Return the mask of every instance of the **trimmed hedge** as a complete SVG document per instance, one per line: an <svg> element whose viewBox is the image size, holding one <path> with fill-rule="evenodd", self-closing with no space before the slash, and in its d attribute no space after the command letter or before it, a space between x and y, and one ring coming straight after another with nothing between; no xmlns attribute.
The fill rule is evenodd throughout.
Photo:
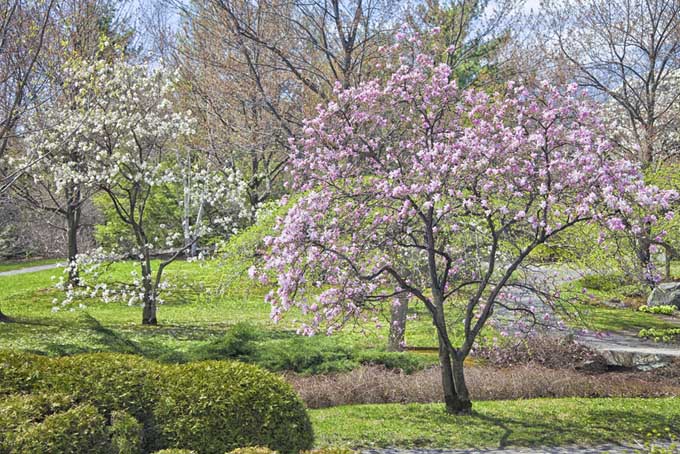
<svg viewBox="0 0 680 454"><path fill-rule="evenodd" d="M144 433L144 448L151 449L157 446L156 424L153 420L153 408L160 396L159 383L161 379L161 366L156 363L136 356L111 353L95 353L53 358L18 352L1 351L0 356L0 397L4 393L22 393L33 392L42 393L57 392L71 396L75 402L93 404L109 421L113 411L122 411L129 414L142 424Z"/></svg>
<svg viewBox="0 0 680 454"><path fill-rule="evenodd" d="M273 451L269 448L258 446L248 447L238 448L226 454L278 454L277 451Z"/></svg>
<svg viewBox="0 0 680 454"><path fill-rule="evenodd" d="M43 454L47 453L74 454L100 454L112 452L109 436L106 430L105 419L93 405L84 404L69 409L64 412L46 416L44 421L23 426L9 436L7 442L9 448L7 452L13 454Z"/></svg>
<svg viewBox="0 0 680 454"><path fill-rule="evenodd" d="M98 445L99 452L113 452L119 454L138 454L166 448L192 449L201 454L221 454L241 446L266 446L284 453L292 453L311 448L313 440L311 424L302 403L290 386L279 377L254 366L236 362L211 361L168 366L128 355L101 353L52 358L23 353L0 351L0 432L5 433L16 428L45 423L52 415L69 415L54 420L63 422L65 430L78 430L74 419L81 415L88 422L101 417L100 427L109 446L106 451ZM74 443L100 443L99 433L89 434L97 439L74 439ZM29 434L37 440L44 440L45 435L38 428ZM70 452L68 445L60 450L43 450L44 453ZM30 396L8 397L19 393L34 393ZM32 452L26 438L26 452ZM89 448L78 448L85 453ZM17 422L13 427L9 421Z"/></svg>
<svg viewBox="0 0 680 454"><path fill-rule="evenodd" d="M155 415L160 428L162 444L166 446L197 448L201 454L221 454L242 446L263 446L285 453L295 453L312 447L313 437L311 423L300 400L290 386L279 377L256 366L235 362L208 361L167 367L161 400L157 403Z"/></svg>

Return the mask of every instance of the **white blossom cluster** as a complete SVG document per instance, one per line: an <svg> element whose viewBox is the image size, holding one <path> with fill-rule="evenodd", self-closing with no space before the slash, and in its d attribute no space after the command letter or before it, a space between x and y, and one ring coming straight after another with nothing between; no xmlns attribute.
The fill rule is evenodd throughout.
<svg viewBox="0 0 680 454"><path fill-rule="evenodd" d="M56 312L66 308L72 311L77 307L83 309L87 307L87 302L95 300L107 303L124 303L130 306L143 304L144 292L143 293L144 279L137 270L131 270L129 274L130 278L129 282L120 282L110 279L110 271L107 266L121 258L99 248L86 254L79 254L75 263L70 263L64 271L63 275L59 277L56 288L64 292L64 298L54 298L52 311ZM69 267L77 267L80 272L79 276L80 280L79 285L75 286L67 281ZM161 280L158 290L166 292L175 288L168 280ZM163 304L164 300L156 295L156 304Z"/></svg>
<svg viewBox="0 0 680 454"><path fill-rule="evenodd" d="M199 164L207 160L196 160L197 165L183 166L181 156L191 153L189 139L195 132L196 121L190 110L180 110L176 89L180 81L178 73L161 66L151 71L144 65L135 65L121 60L111 61L100 60L86 64L74 61L67 69L64 87L64 102L53 105L41 120L48 128L34 127L28 139L29 150L22 164L40 161L51 172L58 191L76 185L103 191L108 195L117 213L126 224L140 228L146 221L145 206L149 196L157 187L171 185L183 187L185 195L176 202L185 209L183 230L162 227L159 232L139 244L140 230L135 231L137 243L131 252L133 258L143 263L156 252L177 254L219 226L221 231L231 231L237 222L248 215L245 199L246 186L239 174L229 171L208 168ZM61 281L59 285L66 293L65 299L57 303L56 307L93 299L108 301L123 301L129 304L160 303L159 293L168 289L169 283L157 279L150 268L142 266L142 276L131 276L130 282L113 285L102 284L100 269L106 269L101 265L122 258L100 251L81 257L72 266L77 266L81 276L77 286ZM202 215L206 205L219 208L216 215L210 218Z"/></svg>
<svg viewBox="0 0 680 454"><path fill-rule="evenodd" d="M652 147L651 151L656 159L664 160L680 155L680 70L675 70L662 80L657 89L653 112L648 112L647 104L641 99L627 108L621 103L613 99L608 102L603 106L602 113L607 124L610 138L621 148L632 156L637 156L642 144L648 144ZM623 87L614 92L613 97L621 96L626 98ZM632 87L627 90L636 93L641 92L640 87ZM653 119L653 128L649 128L650 119ZM639 118L645 119L644 124ZM634 99L632 95L627 96Z"/></svg>

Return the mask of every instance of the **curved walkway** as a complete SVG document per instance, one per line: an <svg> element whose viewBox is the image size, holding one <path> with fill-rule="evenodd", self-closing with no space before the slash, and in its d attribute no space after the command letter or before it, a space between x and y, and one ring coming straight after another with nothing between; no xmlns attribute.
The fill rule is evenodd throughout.
<svg viewBox="0 0 680 454"><path fill-rule="evenodd" d="M10 276L41 271L48 270L60 267L61 265L57 263L40 265L23 268L0 272L0 277L6 276Z"/></svg>

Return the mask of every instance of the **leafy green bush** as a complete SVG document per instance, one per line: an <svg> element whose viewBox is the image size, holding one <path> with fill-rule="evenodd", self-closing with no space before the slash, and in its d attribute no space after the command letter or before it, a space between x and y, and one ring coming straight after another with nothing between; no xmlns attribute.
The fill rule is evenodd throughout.
<svg viewBox="0 0 680 454"><path fill-rule="evenodd" d="M244 360L249 361L258 351L257 345L254 343L262 337L262 333L254 326L248 323L242 322L231 327L227 333L221 338L211 342L197 355L201 360L222 359L226 358Z"/></svg>
<svg viewBox="0 0 680 454"><path fill-rule="evenodd" d="M93 405L85 404L71 408L61 413L50 414L41 422L21 426L10 436L7 444L11 447L7 452L20 454L99 454L112 452L110 442L105 425L106 421Z"/></svg>
<svg viewBox="0 0 680 454"><path fill-rule="evenodd" d="M11 436L21 428L43 420L46 416L67 410L73 406L73 399L69 396L58 394L37 394L33 395L29 394L23 394L21 395L14 395L5 397L0 400L0 453L9 452L10 446Z"/></svg>
<svg viewBox="0 0 680 454"><path fill-rule="evenodd" d="M55 358L50 358L18 352L0 352L0 394L35 392L40 393L55 391L71 396L75 402L93 404L108 420L114 410L124 411L143 424L147 447L154 446L156 425L153 421L153 407L158 399L160 368L159 364L130 355L107 353L94 353Z"/></svg>
<svg viewBox="0 0 680 454"><path fill-rule="evenodd" d="M582 286L590 290L594 290L606 292L615 290L626 284L624 277L620 275L615 275L607 274L605 275L597 274L583 276L579 281Z"/></svg>
<svg viewBox="0 0 680 454"><path fill-rule="evenodd" d="M291 371L299 373L315 374L335 372L345 372L358 367L359 363L352 358L353 354L350 348L326 340L322 338L316 339L316 342L310 342L310 338L298 337L284 339L269 343L267 347L258 352L258 355L254 362L272 371Z"/></svg>
<svg viewBox="0 0 680 454"><path fill-rule="evenodd" d="M359 352L356 357L357 361L364 365L381 365L389 369L393 369L402 370L405 374L410 374L429 366L432 364L432 359L407 353L380 351L369 351Z"/></svg>
<svg viewBox="0 0 680 454"><path fill-rule="evenodd" d="M326 448L315 449L302 452L299 454L356 454L356 451L348 448L340 447L324 447Z"/></svg>
<svg viewBox="0 0 680 454"><path fill-rule="evenodd" d="M32 391L36 385L42 381L52 362L46 357L23 352L11 351L0 351L0 396L12 394L24 393Z"/></svg>
<svg viewBox="0 0 680 454"><path fill-rule="evenodd" d="M132 416L124 411L115 410L111 412L111 418L109 432L113 451L117 454L142 454L143 450L143 425Z"/></svg>
<svg viewBox="0 0 680 454"><path fill-rule="evenodd" d="M250 447L238 448L226 454L277 454L277 452L265 447L255 446L254 447Z"/></svg>
<svg viewBox="0 0 680 454"><path fill-rule="evenodd" d="M157 451L156 451L152 454L198 454L194 451L186 449L171 448L169 449L164 449Z"/></svg>
<svg viewBox="0 0 680 454"><path fill-rule="evenodd" d="M638 308L639 311L643 312L656 314L671 315L675 312L677 308L671 305L667 305L651 306L643 305Z"/></svg>
<svg viewBox="0 0 680 454"><path fill-rule="evenodd" d="M653 339L656 342L673 342L680 339L680 328L657 329L653 328L646 329L639 330L638 336L640 337Z"/></svg>
<svg viewBox="0 0 680 454"><path fill-rule="evenodd" d="M166 367L163 380L162 395L156 407L155 415L160 429L163 446L186 447L199 450L201 454L219 454L243 446L266 446L288 454L311 447L313 439L311 424L301 402L290 386L279 377L251 365L235 362L208 361L197 363Z"/></svg>

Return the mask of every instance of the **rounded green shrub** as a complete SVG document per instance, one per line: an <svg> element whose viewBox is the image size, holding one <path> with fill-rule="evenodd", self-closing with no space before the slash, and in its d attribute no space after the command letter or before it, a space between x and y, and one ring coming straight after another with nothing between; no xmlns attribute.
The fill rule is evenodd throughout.
<svg viewBox="0 0 680 454"><path fill-rule="evenodd" d="M47 357L23 352L2 350L0 353L0 396L4 395L31 392L37 385L43 381L52 361Z"/></svg>
<svg viewBox="0 0 680 454"><path fill-rule="evenodd" d="M343 447L327 447L321 448L301 452L300 454L357 454L357 452L349 448Z"/></svg>
<svg viewBox="0 0 680 454"><path fill-rule="evenodd" d="M202 454L221 454L242 446L262 446L285 453L292 453L311 448L313 440L312 427L303 405L290 386L277 376L254 366L236 362L207 361L183 365L169 366L165 369L161 396L156 408L155 416L159 426L163 446L195 449Z"/></svg>
<svg viewBox="0 0 680 454"><path fill-rule="evenodd" d="M156 425L153 420L153 408L159 397L158 390L162 367L156 363L136 356L111 353L95 353L53 358L15 352L0 352L0 394L33 392L34 393L56 392L70 395L77 403L88 403L93 405L109 420L113 411L125 411L144 426L144 447L150 449L156 446Z"/></svg>
<svg viewBox="0 0 680 454"><path fill-rule="evenodd" d="M132 416L124 411L115 410L111 412L109 433L114 454L143 454L143 425Z"/></svg>
<svg viewBox="0 0 680 454"><path fill-rule="evenodd" d="M73 406L73 400L68 396L57 394L47 395L43 394L37 395L27 394L25 395L13 395L4 397L0 401L0 453L10 452L12 440L12 435L22 428L43 420L46 416L67 410Z"/></svg>
<svg viewBox="0 0 680 454"><path fill-rule="evenodd" d="M198 454L194 451L186 449L171 448L169 449L165 449L158 451L157 451L152 454Z"/></svg>
<svg viewBox="0 0 680 454"><path fill-rule="evenodd" d="M148 427L152 426L152 407L158 399L161 375L161 367L155 362L131 355L108 353L92 353L56 358L53 361L50 373L46 375L44 384L48 387L70 394L78 401L92 403L108 417L116 410L125 411Z"/></svg>
<svg viewBox="0 0 680 454"><path fill-rule="evenodd" d="M231 451L226 454L277 454L277 451L273 451L269 448L258 446L248 447L238 448Z"/></svg>
<svg viewBox="0 0 680 454"><path fill-rule="evenodd" d="M83 404L59 413L46 416L43 421L22 426L9 437L8 444L10 448L7 452L13 454L103 454L112 452L110 442L105 425L106 421L93 405Z"/></svg>

